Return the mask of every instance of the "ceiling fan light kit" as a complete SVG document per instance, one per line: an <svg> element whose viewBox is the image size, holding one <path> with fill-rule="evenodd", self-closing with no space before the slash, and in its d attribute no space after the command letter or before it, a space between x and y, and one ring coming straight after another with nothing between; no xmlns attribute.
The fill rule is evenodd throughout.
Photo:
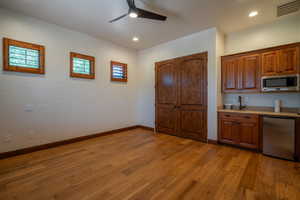
<svg viewBox="0 0 300 200"><path fill-rule="evenodd" d="M129 16L132 18L137 18L138 16L138 14L137 13L132 11L133 12L130 12Z"/></svg>
<svg viewBox="0 0 300 200"><path fill-rule="evenodd" d="M135 2L134 0L127 0L127 1L129 7L129 9L128 13L114 19L109 22L111 23L115 22L129 15L132 18L142 18L154 20L165 21L168 19L166 18L168 17L164 16L145 10L141 9L136 7Z"/></svg>

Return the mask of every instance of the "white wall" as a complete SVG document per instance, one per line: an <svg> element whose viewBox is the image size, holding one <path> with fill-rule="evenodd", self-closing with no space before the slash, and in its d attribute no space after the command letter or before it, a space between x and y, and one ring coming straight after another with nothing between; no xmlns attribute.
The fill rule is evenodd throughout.
<svg viewBox="0 0 300 200"><path fill-rule="evenodd" d="M225 54L230 54L234 53L247 51L264 48L297 42L300 42L300 14L284 17L281 19L272 23L261 25L238 32L232 33L226 35L225 44ZM279 99L283 101L283 107L300 107L300 94L242 94L241 96L246 97L246 101L247 105L254 106L273 106L275 99ZM224 103L232 103L237 104L238 95L234 94L228 94L223 96Z"/></svg>
<svg viewBox="0 0 300 200"><path fill-rule="evenodd" d="M129 126L137 124L136 105L137 95L136 66L137 55L135 51L115 45L109 42L96 39L84 34L65 29L61 27L0 9L0 39L7 37L18 40L45 45L46 49L46 75L37 75L22 73L6 72L2 71L2 41L0 47L0 152L4 152L27 147L71 138ZM70 51L96 56L96 80L73 79L69 78L69 55ZM110 60L128 63L129 79L127 84L110 82ZM26 107L34 109L30 112L26 111Z"/></svg>
<svg viewBox="0 0 300 200"><path fill-rule="evenodd" d="M154 85L155 73L154 68L155 62L202 52L208 52L208 138L213 139L217 139L217 115L216 108L217 102L218 70L216 60L216 38L217 30L214 28L194 34L169 42L160 45L152 48L141 51L138 54L139 91L138 95L139 109L138 119L140 124L152 127L154 127L154 117L155 109L154 105L155 99L155 92Z"/></svg>
<svg viewBox="0 0 300 200"><path fill-rule="evenodd" d="M253 27L237 32L231 33L226 35L225 42L225 55L236 53L264 48L292 43L296 42L300 42L300 14L297 15L287 16L280 19L274 22L267 24L260 25Z"/></svg>

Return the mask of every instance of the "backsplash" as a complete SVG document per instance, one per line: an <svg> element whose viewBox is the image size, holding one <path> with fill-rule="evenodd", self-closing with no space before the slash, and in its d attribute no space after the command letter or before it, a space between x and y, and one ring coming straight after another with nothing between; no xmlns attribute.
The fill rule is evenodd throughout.
<svg viewBox="0 0 300 200"><path fill-rule="evenodd" d="M282 107L296 108L300 108L300 94L298 93L286 93L276 94L272 93L274 94L224 94L223 97L223 103L226 104L231 104L238 105L238 96L242 96L244 100L242 101L248 106L256 106L273 107L276 99L283 101L282 102Z"/></svg>

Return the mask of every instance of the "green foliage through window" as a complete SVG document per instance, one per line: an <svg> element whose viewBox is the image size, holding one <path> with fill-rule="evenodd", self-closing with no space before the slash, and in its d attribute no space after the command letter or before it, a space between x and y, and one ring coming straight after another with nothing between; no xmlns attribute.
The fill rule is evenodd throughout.
<svg viewBox="0 0 300 200"><path fill-rule="evenodd" d="M30 49L26 48L23 48L15 46L9 46L9 65L12 66L16 66L21 67L38 69L39 67L39 56L40 58L39 51L37 50Z"/></svg>
<svg viewBox="0 0 300 200"><path fill-rule="evenodd" d="M89 75L90 74L90 70L91 64L89 60L77 58L74 57L73 60L73 72L76 73L81 74L85 74Z"/></svg>

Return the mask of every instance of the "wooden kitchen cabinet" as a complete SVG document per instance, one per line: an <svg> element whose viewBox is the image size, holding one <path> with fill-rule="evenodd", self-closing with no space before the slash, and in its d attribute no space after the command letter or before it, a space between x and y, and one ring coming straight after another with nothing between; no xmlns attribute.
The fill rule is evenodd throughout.
<svg viewBox="0 0 300 200"><path fill-rule="evenodd" d="M268 52L262 53L262 76L271 76L276 74L277 73L278 63L278 51L272 51Z"/></svg>
<svg viewBox="0 0 300 200"><path fill-rule="evenodd" d="M289 48L285 48L279 51L279 63L277 73L280 75L290 74L294 74L299 73L299 67L300 51L300 47L293 47Z"/></svg>
<svg viewBox="0 0 300 200"><path fill-rule="evenodd" d="M260 89L260 54L252 54L254 55L227 57L222 59L222 91L226 93L239 92L258 92Z"/></svg>
<svg viewBox="0 0 300 200"><path fill-rule="evenodd" d="M234 113L219 113L219 126L218 141L221 143L229 144L247 148L255 150L259 150L260 146L260 136L259 115L250 115Z"/></svg>
<svg viewBox="0 0 300 200"><path fill-rule="evenodd" d="M238 88L238 59L234 58L227 58L223 60L222 61L222 78L223 82L222 83L222 87L223 91L228 92L232 91L236 91Z"/></svg>
<svg viewBox="0 0 300 200"><path fill-rule="evenodd" d="M265 49L261 49L249 52L240 53L232 55L224 56L222 58L222 64L221 68L222 72L222 93L242 93L246 92L253 93L257 93L261 92L261 76L272 76L291 75L300 73L300 43L294 43Z"/></svg>
<svg viewBox="0 0 300 200"><path fill-rule="evenodd" d="M299 73L299 65L300 47L287 47L281 49L262 53L262 76L277 76L284 75L295 74Z"/></svg>

